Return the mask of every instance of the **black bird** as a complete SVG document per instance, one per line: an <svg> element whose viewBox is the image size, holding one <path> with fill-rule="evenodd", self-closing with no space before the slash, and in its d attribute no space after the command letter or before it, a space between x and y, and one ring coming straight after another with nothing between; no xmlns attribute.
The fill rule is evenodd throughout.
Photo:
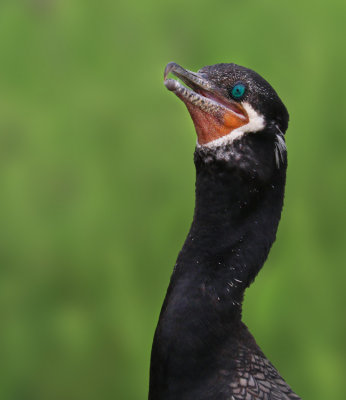
<svg viewBox="0 0 346 400"><path fill-rule="evenodd" d="M241 319L244 292L254 279L261 268L275 239L283 203L287 162L287 156L284 134L288 126L289 115L284 105L272 87L254 71L234 64L219 64L204 67L197 73L186 70L174 63L168 63L164 74L166 87L173 92L185 103L194 123L197 134L197 142L194 158L196 169L196 200L193 222L174 269L154 337L151 359L149 400L212 400L299 399L262 352ZM166 78L170 72L179 78L188 88L177 80Z"/></svg>

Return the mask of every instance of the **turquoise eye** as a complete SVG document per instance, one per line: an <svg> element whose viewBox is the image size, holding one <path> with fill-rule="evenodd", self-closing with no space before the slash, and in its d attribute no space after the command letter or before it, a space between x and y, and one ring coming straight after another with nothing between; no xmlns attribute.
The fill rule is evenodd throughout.
<svg viewBox="0 0 346 400"><path fill-rule="evenodd" d="M231 95L234 99L238 99L242 98L245 92L245 86L243 84L239 83L238 82L231 90Z"/></svg>

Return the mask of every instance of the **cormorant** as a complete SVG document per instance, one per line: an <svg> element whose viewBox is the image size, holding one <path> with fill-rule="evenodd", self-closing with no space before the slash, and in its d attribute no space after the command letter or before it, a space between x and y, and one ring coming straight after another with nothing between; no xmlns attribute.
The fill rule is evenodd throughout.
<svg viewBox="0 0 346 400"><path fill-rule="evenodd" d="M196 171L196 197L193 221L187 237L176 263L162 308L154 338L151 358L149 400L257 400L300 399L292 390L265 356L241 319L244 292L254 279L261 268L275 239L283 203L286 176L287 156L284 135L288 126L289 116L285 106L269 83L254 71L235 64L218 64L204 67L196 73L187 70L175 63L169 63L164 71L165 86L184 102L193 120L197 134L197 143L194 156ZM170 72L183 82L188 88L177 80L166 78Z"/></svg>

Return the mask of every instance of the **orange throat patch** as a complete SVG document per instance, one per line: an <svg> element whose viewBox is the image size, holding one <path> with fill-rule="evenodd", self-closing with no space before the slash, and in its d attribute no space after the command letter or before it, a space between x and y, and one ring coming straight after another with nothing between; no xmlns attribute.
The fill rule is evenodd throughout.
<svg viewBox="0 0 346 400"><path fill-rule="evenodd" d="M249 120L248 116L239 116L235 113L231 111L224 111L220 112L216 115L207 112L186 101L184 101L194 123L198 139L198 144L204 145L229 134L234 130L242 126L247 124Z"/></svg>

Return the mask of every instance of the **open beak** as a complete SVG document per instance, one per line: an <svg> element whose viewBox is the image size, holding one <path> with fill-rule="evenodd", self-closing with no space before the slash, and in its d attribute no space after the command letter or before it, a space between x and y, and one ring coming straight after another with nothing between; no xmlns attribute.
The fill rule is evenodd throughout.
<svg viewBox="0 0 346 400"><path fill-rule="evenodd" d="M242 105L224 96L221 90L216 87L214 83L201 74L186 70L177 64L172 62L166 65L164 73L164 82L167 89L175 93L185 104L191 116L194 123L198 138L198 144L204 145L230 133L235 129L248 123L249 119L246 111ZM177 77L189 87L188 88L176 80L166 78L170 72Z"/></svg>

